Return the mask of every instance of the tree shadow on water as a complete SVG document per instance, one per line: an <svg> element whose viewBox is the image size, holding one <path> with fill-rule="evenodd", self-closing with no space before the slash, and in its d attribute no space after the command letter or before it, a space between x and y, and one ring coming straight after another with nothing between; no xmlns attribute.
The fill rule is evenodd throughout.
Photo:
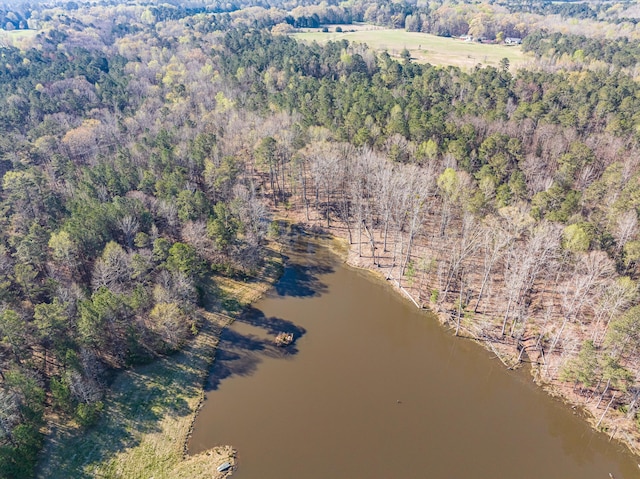
<svg viewBox="0 0 640 479"><path fill-rule="evenodd" d="M287 265L280 279L275 285L275 291L278 296L305 297L310 297L319 296L327 291L327 285L320 281L319 275L331 273L335 270L331 264L316 263L311 265L306 265L294 263Z"/></svg>
<svg viewBox="0 0 640 479"><path fill-rule="evenodd" d="M216 353L215 360L206 387L206 391L217 390L224 379L234 376L249 376L255 372L259 364L266 358L285 358L290 357L298 353L296 345L297 340L305 334L306 330L286 320L274 317L268 318L260 311L252 307L239 321L264 329L269 335L266 339L250 334L243 334L228 327L222 332ZM292 333L294 338L292 343L285 347L280 347L275 344L275 337L279 332Z"/></svg>
<svg viewBox="0 0 640 479"><path fill-rule="evenodd" d="M263 311L252 306L248 306L244 314L237 321L262 329L266 332L275 336L276 335L281 332L293 334L295 340L304 335L307 331L302 327L297 325L291 321L276 317L267 317Z"/></svg>

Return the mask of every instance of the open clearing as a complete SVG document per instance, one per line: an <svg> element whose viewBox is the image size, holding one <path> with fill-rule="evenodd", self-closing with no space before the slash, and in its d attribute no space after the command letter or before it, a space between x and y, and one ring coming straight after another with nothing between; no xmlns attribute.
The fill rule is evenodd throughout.
<svg viewBox="0 0 640 479"><path fill-rule="evenodd" d="M15 30L9 31L0 29L0 46L17 46L23 42L23 41L32 39L36 35L41 31L37 30Z"/></svg>
<svg viewBox="0 0 640 479"><path fill-rule="evenodd" d="M365 43L371 48L380 51L387 50L390 55L398 57L404 48L410 51L412 59L417 62L443 66L455 66L465 69L469 69L479 64L498 67L501 59L505 58L509 59L511 72L516 70L533 59L521 51L520 46L511 46L470 42L459 39L442 37L423 33L412 32L396 29L386 29L366 28L343 25L343 32L335 32L335 26L331 27L330 32L324 34L320 29L292 34L293 38L305 41L316 41L320 43L345 39L350 42Z"/></svg>

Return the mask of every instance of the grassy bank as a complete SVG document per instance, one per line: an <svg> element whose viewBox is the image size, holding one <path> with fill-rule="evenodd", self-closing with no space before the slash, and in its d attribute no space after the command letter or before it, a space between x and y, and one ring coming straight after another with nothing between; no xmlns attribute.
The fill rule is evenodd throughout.
<svg viewBox="0 0 640 479"><path fill-rule="evenodd" d="M185 458L185 446L196 414L203 397L203 385L211 366L221 330L241 312L245 306L259 298L280 275L282 263L278 246L269 250L265 266L258 276L246 282L223 278L212 278L207 296L206 308L200 312L202 325L199 333L183 351L141 367L120 373L107 394L104 412L98 424L88 431L81 431L72 424L55 425L48 436L42 455L37 477L66 479L71 478L187 478L194 479L224 476L215 472L216 466L226 461L234 462L232 447L224 446Z"/></svg>
<svg viewBox="0 0 640 479"><path fill-rule="evenodd" d="M411 54L411 58L418 62L444 66L456 66L466 69L472 68L478 64L487 65L498 67L501 58L508 58L513 71L528 62L530 58L522 52L520 46L508 46L496 44L486 44L474 42L466 42L459 39L440 37L433 35L394 29L359 29L355 31L332 32L311 31L293 34L293 38L305 41L316 41L320 43L344 39L353 42L366 43L370 48L381 51L386 49L393 56L398 56L405 47ZM343 30L349 28L345 26Z"/></svg>

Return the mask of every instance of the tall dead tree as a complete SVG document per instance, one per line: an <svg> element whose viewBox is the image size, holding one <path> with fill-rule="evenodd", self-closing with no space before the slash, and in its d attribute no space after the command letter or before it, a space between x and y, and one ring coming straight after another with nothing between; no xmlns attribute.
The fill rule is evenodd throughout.
<svg viewBox="0 0 640 479"><path fill-rule="evenodd" d="M546 222L542 222L533 229L529 235L520 241L512 244L505 256L505 264L503 277L505 290L506 304L501 332L501 336L505 335L507 325L510 318L512 322L511 333L513 335L518 320L524 313L525 300L529 294L536 280L540 274L549 264L555 255L560 243L560 231L558 227Z"/></svg>
<svg viewBox="0 0 640 479"><path fill-rule="evenodd" d="M481 227L480 247L482 252L482 270L480 287L474 308L474 313L477 313L480 304L483 297L492 272L494 268L504 253L504 251L514 240L513 236L509 234L507 230L501 228L500 222L495 218L488 218Z"/></svg>

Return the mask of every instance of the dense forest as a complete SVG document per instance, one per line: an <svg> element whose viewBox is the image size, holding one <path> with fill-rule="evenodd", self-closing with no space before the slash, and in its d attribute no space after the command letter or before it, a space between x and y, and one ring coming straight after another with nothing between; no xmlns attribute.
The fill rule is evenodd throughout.
<svg viewBox="0 0 640 479"><path fill-rule="evenodd" d="M90 428L102 411L104 394L115 372L179 350L199 329L197 313L205 286L217 276L243 277L261 266L266 235L276 234L274 215L290 214L307 223L340 228L359 257L377 267L435 310L461 334L471 335L509 356L513 366L526 354L539 362L539 379L563 385L588 407L625 421L619 432L632 445L638 435L640 340L638 209L640 205L640 87L629 71L640 54L637 39L606 40L533 30L523 45L542 59L540 64L513 73L506 58L499 68L460 69L419 64L346 41L308 44L270 32L285 23L295 28L361 21L445 35L460 35L475 30L491 37L529 34L517 13L488 14L493 6L353 1L338 5L305 2L127 5L115 3L42 5L26 4L3 8L4 30L39 30L14 47L9 41L0 50L0 473L1 477L30 477L43 440L42 426L50 415ZM542 62L555 54L586 60L565 70ZM589 59L596 59L611 68L586 68ZM485 8L484 23L473 19Z"/></svg>
<svg viewBox="0 0 640 479"><path fill-rule="evenodd" d="M562 34L558 32L551 34L541 31L537 31L526 37L523 43L523 49L534 53L538 57L554 57L567 58L582 63L601 62L608 66L612 66L617 69L629 69L636 66L638 59L640 43L638 40L630 40L625 37L613 40L598 38L589 38L583 35Z"/></svg>

